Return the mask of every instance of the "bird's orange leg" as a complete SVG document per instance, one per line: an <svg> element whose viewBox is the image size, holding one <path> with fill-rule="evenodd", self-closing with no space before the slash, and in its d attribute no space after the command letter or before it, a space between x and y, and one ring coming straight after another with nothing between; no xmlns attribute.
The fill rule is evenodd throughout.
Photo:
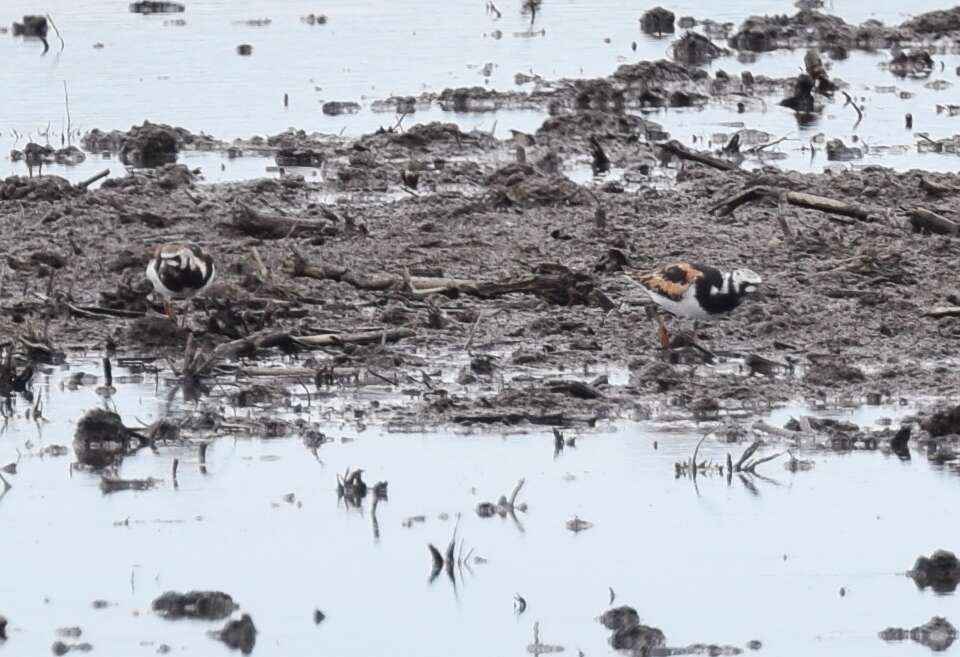
<svg viewBox="0 0 960 657"><path fill-rule="evenodd" d="M657 314L659 326L658 331L658 338L662 349L670 349L671 337L662 316L663 315Z"/></svg>
<svg viewBox="0 0 960 657"><path fill-rule="evenodd" d="M173 310L172 306L168 300L164 300L164 312L168 318L172 321L176 322L176 317Z"/></svg>

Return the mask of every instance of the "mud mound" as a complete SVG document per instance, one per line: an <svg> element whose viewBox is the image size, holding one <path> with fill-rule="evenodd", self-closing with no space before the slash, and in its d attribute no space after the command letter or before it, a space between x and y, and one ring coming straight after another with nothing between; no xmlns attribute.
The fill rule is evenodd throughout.
<svg viewBox="0 0 960 657"><path fill-rule="evenodd" d="M0 182L0 201L5 200L55 201L81 193L65 179L57 176L46 175L42 177L29 178L22 176L11 176Z"/></svg>
<svg viewBox="0 0 960 657"><path fill-rule="evenodd" d="M655 61L641 61L635 64L624 64L619 67L612 76L617 80L631 84L641 83L646 84L657 84L681 82L689 82L709 76L705 71L692 70L685 65L667 60L657 60Z"/></svg>
<svg viewBox="0 0 960 657"><path fill-rule="evenodd" d="M175 156L178 150L211 150L225 146L221 142L203 133L195 134L184 128L145 121L142 125L131 127L128 131L114 130L105 132L95 128L84 135L81 140L83 148L90 152L113 152L120 153L137 151L147 156L155 155Z"/></svg>
<svg viewBox="0 0 960 657"><path fill-rule="evenodd" d="M599 79L579 80L572 82L575 90L574 104L576 108L582 110L593 109L606 111L612 109L617 112L623 112L626 100L624 90L607 79Z"/></svg>
<svg viewBox="0 0 960 657"><path fill-rule="evenodd" d="M613 138L620 137L635 137L639 134L644 134L648 123L636 115L616 114L592 110L578 112L547 118L536 133L537 138L588 139L592 136L600 135Z"/></svg>
<svg viewBox="0 0 960 657"><path fill-rule="evenodd" d="M495 199L493 204L498 207L508 206L533 207L560 205L581 205L586 195L578 184L559 174L546 175L526 164L513 163L504 167L487 177L485 183L490 189Z"/></svg>
<svg viewBox="0 0 960 657"><path fill-rule="evenodd" d="M704 65L719 57L729 54L729 51L714 44L709 38L694 32L687 32L682 38L673 44L671 48L673 56L677 61L688 65Z"/></svg>
<svg viewBox="0 0 960 657"><path fill-rule="evenodd" d="M948 10L936 10L925 13L908 20L901 24L901 28L911 30L919 34L925 34L942 33L954 31L960 31L960 7L955 7Z"/></svg>
<svg viewBox="0 0 960 657"><path fill-rule="evenodd" d="M490 134L474 131L467 133L462 132L457 124L451 123L431 122L431 123L415 125L403 133L391 134L390 139L391 143L411 148L426 148L435 143L454 143L459 146L466 145L483 148L491 148L496 145L496 141Z"/></svg>
<svg viewBox="0 0 960 657"><path fill-rule="evenodd" d="M180 327L174 322L162 316L149 315L135 321L129 328L127 334L129 340L144 346L161 346L171 347L185 344L189 331Z"/></svg>
<svg viewBox="0 0 960 657"><path fill-rule="evenodd" d="M960 434L960 405L951 408L939 411L935 413L930 417L921 422L921 427L935 437L953 434Z"/></svg>
<svg viewBox="0 0 960 657"><path fill-rule="evenodd" d="M739 50L762 52L783 48L794 48L803 46L861 48L886 44L894 37L894 31L876 22L869 22L859 26L852 26L839 17L823 14L814 10L801 10L796 15L754 16L747 19L741 27L729 40L730 47Z"/></svg>

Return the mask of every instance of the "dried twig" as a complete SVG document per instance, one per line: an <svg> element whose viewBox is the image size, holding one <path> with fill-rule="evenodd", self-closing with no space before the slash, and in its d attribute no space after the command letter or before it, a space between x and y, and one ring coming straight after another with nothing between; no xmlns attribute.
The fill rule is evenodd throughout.
<svg viewBox="0 0 960 657"><path fill-rule="evenodd" d="M61 48L59 52L62 52L65 48L65 42L50 14L46 14L46 18L53 28L59 39L61 43Z"/></svg>
<svg viewBox="0 0 960 657"><path fill-rule="evenodd" d="M80 189L86 189L93 183L98 181L103 178L107 177L110 173L110 169L104 169L93 176L80 182L76 184L76 187Z"/></svg>
<svg viewBox="0 0 960 657"><path fill-rule="evenodd" d="M762 441L756 440L751 445L746 448L741 456L734 466L734 470L737 472L741 472L743 466L746 462L759 448L762 444Z"/></svg>
<svg viewBox="0 0 960 657"><path fill-rule="evenodd" d="M857 112L858 118L856 122L853 127L854 130L859 125L863 118L863 114L861 110L852 97L846 91L842 91L842 92L846 99L844 106L852 105L856 112Z"/></svg>

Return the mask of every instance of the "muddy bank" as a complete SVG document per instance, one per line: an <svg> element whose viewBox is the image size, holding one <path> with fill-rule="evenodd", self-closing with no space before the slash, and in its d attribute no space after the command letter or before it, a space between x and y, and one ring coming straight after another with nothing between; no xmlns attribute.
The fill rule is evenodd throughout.
<svg viewBox="0 0 960 657"><path fill-rule="evenodd" d="M823 13L815 9L802 9L794 15L751 16L729 38L729 46L737 50L761 52L784 48L816 47L828 50L842 56L845 51L855 49L871 50L894 47L929 45L938 42L955 43L960 36L960 9L923 13L896 26L887 26L877 20L870 20L858 25L851 25L839 17Z"/></svg>
<svg viewBox="0 0 960 657"><path fill-rule="evenodd" d="M612 74L603 78L547 80L534 75L531 87L513 91L495 91L479 87L450 89L417 97L395 97L371 102L373 112L393 112L392 120L373 134L356 137L308 132L292 128L276 135L246 137L228 142L203 133L195 134L181 127L145 122L128 130L90 131L83 137L83 148L92 153L118 155L123 163L139 167L174 163L182 152L217 151L229 158L250 155L272 157L281 173L288 168L322 169L321 183L329 192L388 193L398 179L413 192L422 183L435 190L455 186L482 187L482 179L491 172L491 161L528 163L547 173L569 172L585 166L603 169L624 168L627 181L647 178L658 157L651 147L672 137L659 123L643 116L644 111L667 108L701 108L710 103L733 104L740 113L766 108L763 96L783 97L794 88L795 78L772 78L745 72L736 78L719 69L713 75L695 65L660 59L620 65ZM546 118L534 135L513 131L510 139L497 139L485 131L463 129L449 122L414 123L417 110L439 108L457 119L460 114L513 109L542 110ZM774 139L765 133L743 130L739 142L745 148L738 154L756 161L775 154L763 153L764 143ZM715 52L700 39L688 38L687 56L695 59ZM821 107L824 96L816 97Z"/></svg>
<svg viewBox="0 0 960 657"><path fill-rule="evenodd" d="M315 379L377 369L431 371L429 382L412 386L422 401L386 418L400 422L585 424L636 412L650 399L718 400L722 406L753 400L854 397L893 401L905 396L947 397L959 382L952 361L959 332L956 289L949 285L958 253L952 206L960 178L871 167L838 175L802 175L763 170L749 174L716 157L637 139L638 120L590 109L549 119L536 135L502 141L439 123L374 134L327 149L325 156L333 174L316 183L297 176L224 185L199 186L184 166L170 165L107 182L95 192L78 189L49 177L8 179L0 189L4 228L4 296L0 329L21 337L41 322L55 346L181 356L189 334L201 357L183 370L202 382L237 355L307 352L326 344L336 352L309 361ZM753 269L764 277L763 295L720 321L700 327L695 348L681 340L665 353L658 347L644 294L623 276L623 266L645 269L679 259ZM187 331L158 318L143 271L152 243L173 239L194 240L214 252L220 274L211 294L194 300ZM598 147L617 165L638 172L631 187L577 185L548 163L575 148L585 155ZM648 183L644 172L676 178L670 188ZM341 200L331 205L318 199L331 191ZM356 191L379 194L368 201Z"/></svg>

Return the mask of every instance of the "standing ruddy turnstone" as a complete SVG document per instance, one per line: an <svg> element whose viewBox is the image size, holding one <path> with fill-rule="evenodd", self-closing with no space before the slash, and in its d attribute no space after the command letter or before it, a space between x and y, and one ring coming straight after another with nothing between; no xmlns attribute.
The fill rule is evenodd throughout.
<svg viewBox="0 0 960 657"><path fill-rule="evenodd" d="M174 299L188 299L203 291L215 278L215 268L212 257L200 247L191 243L171 243L158 246L146 269L146 274L156 292L164 298L164 312L170 319L175 321L175 317L170 301Z"/></svg>
<svg viewBox="0 0 960 657"><path fill-rule="evenodd" d="M749 269L737 269L727 273L711 267L685 262L663 266L652 273L631 273L629 278L643 287L652 300L662 309L675 316L689 318L696 320L709 319L733 310L750 294L756 291L762 280L759 275ZM658 313L659 325L659 340L664 348L669 347L670 337L662 318Z"/></svg>

